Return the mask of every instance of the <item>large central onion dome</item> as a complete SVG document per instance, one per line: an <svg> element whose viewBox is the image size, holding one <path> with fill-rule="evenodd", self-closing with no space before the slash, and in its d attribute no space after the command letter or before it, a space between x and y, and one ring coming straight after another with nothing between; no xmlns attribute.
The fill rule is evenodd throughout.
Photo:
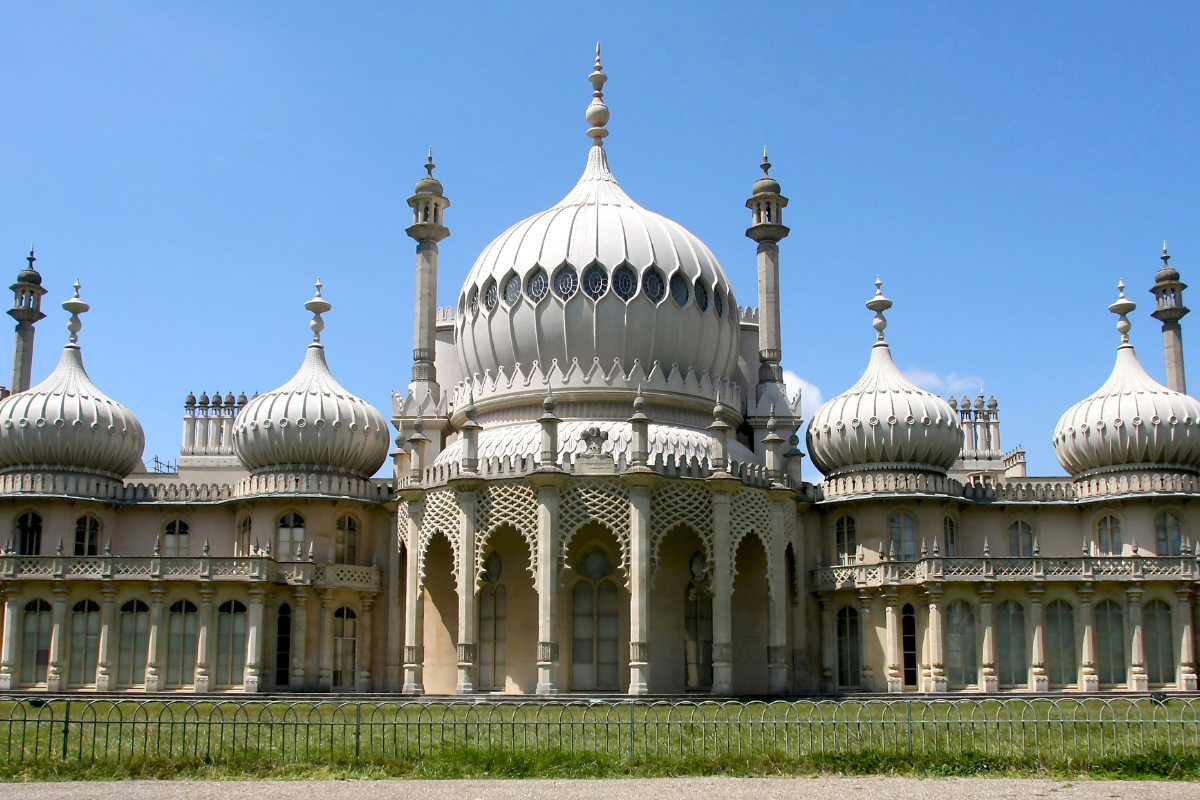
<svg viewBox="0 0 1200 800"><path fill-rule="evenodd" d="M315 315L310 325L314 333L301 368L294 377L279 389L253 398L239 414L234 427L233 450L245 468L253 474L277 471L310 471L343 474L362 479L370 478L384 462L389 446L386 424L380 412L367 402L353 395L340 385L329 370L319 335L325 324L320 316L332 307L321 295L321 284L318 279L316 296L304 306Z"/></svg>
<svg viewBox="0 0 1200 800"><path fill-rule="evenodd" d="M459 360L468 375L512 375L518 363L526 372L536 360L546 373L555 359L564 372L576 360L586 372L597 359L604 373L611 370L616 359L627 373L637 359L647 373L656 360L663 369L730 378L736 368L739 330L736 301L727 276L710 250L683 226L639 206L621 189L608 166L603 140L610 112L601 101L605 76L598 60L590 78L595 89L587 117L593 142L584 174L570 194L551 208L517 223L488 245L470 271L458 300L457 345Z"/></svg>
<svg viewBox="0 0 1200 800"><path fill-rule="evenodd" d="M0 403L0 472L47 470L93 474L120 480L133 472L141 459L145 442L143 430L138 420L128 408L109 398L95 386L86 373L77 339L82 325L78 315L90 309L79 297L80 284L75 282L75 295L62 305L72 315L68 325L70 339L55 370L43 382L24 392L12 395Z"/></svg>
<svg viewBox="0 0 1200 800"><path fill-rule="evenodd" d="M881 469L913 469L943 473L953 465L963 445L963 434L958 417L945 400L914 385L896 367L883 333L887 323L882 313L893 305L881 292L882 282L877 279L875 296L865 305L877 314L873 324L878 333L866 371L852 388L822 405L812 418L807 433L809 453L815 465L828 477L843 473Z"/></svg>
<svg viewBox="0 0 1200 800"><path fill-rule="evenodd" d="M1131 325L1127 317L1137 306L1125 297L1123 281L1119 286L1119 297L1109 310L1119 315L1118 327L1122 342L1118 348L1116 362L1109 378L1096 392L1068 409L1056 426L1053 441L1056 455L1065 469L1074 477L1106 472L1139 471L1146 469L1200 471L1200 401L1180 392L1173 391L1154 380L1140 364L1128 335Z"/></svg>

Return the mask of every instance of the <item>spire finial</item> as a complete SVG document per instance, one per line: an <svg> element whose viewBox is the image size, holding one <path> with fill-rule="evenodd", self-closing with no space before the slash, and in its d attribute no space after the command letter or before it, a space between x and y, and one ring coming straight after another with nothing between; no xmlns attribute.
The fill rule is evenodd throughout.
<svg viewBox="0 0 1200 800"><path fill-rule="evenodd" d="M1164 266L1167 266L1169 261L1170 255L1169 255L1167 242L1164 238L1163 243L1163 250L1162 254L1161 259L1164 263ZM32 250L31 253L32 256Z"/></svg>
<svg viewBox="0 0 1200 800"><path fill-rule="evenodd" d="M1128 334L1131 328L1131 324L1127 318L1128 314L1135 310L1136 304L1132 301L1126 298L1124 290L1125 285L1122 279L1118 282L1119 299L1108 307L1111 312L1119 315L1119 319L1117 325L1117 329L1121 335L1122 344L1129 344L1129 338Z"/></svg>
<svg viewBox="0 0 1200 800"><path fill-rule="evenodd" d="M436 167L432 157L432 147L430 146L428 150L428 157L425 166L427 173L427 179L433 179L433 171Z"/></svg>
<svg viewBox="0 0 1200 800"><path fill-rule="evenodd" d="M603 87L608 77L604 74L600 56L600 45L597 41L596 52L596 60L593 71L588 77L593 87L593 99L586 112L586 119L589 125L588 136L592 138L594 146L602 146L602 141L609 133L604 127L608 122L610 117L608 108L603 101Z"/></svg>
<svg viewBox="0 0 1200 800"><path fill-rule="evenodd" d="M767 146L764 144L763 158L761 164L764 173L764 177L769 177L769 170L772 166L768 159Z"/></svg>
<svg viewBox="0 0 1200 800"><path fill-rule="evenodd" d="M892 301L884 296L881 291L882 283L881 279L878 275L875 282L876 290L876 295L866 303L866 307L870 310L875 312L875 318L872 324L877 332L877 339L880 343L884 341L884 331L887 326L887 322L883 312L893 306Z"/></svg>
<svg viewBox="0 0 1200 800"><path fill-rule="evenodd" d="M313 344L320 344L320 335L324 328L324 322L322 318L322 314L328 312L331 308L331 304L322 297L321 290L323 285L319 277L315 283L316 291L315 297L305 304L305 308L309 311L313 313L313 318L310 323L310 327L313 332Z"/></svg>
<svg viewBox="0 0 1200 800"><path fill-rule="evenodd" d="M80 283L77 279L74 285L74 292L73 296L62 304L63 309L69 312L71 316L68 322L67 327L70 333L69 340L71 344L77 344L78 333L82 326L79 315L88 311L90 306L80 299L79 291L81 287Z"/></svg>
<svg viewBox="0 0 1200 800"><path fill-rule="evenodd" d="M34 246L31 242L31 247L29 253L29 255L26 259L28 263L28 270L34 270L34 262L37 260L35 254L34 250Z"/></svg>

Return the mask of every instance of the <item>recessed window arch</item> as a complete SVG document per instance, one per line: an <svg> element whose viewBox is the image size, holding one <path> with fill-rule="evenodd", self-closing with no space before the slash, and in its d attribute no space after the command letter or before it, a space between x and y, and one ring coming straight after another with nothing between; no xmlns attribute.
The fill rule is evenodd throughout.
<svg viewBox="0 0 1200 800"><path fill-rule="evenodd" d="M484 296L483 303L485 310L489 312L493 311L498 306L498 296L499 296L497 284L494 280L489 279L485 285L483 292Z"/></svg>
<svg viewBox="0 0 1200 800"><path fill-rule="evenodd" d="M148 653L149 621L149 606L140 599L133 599L123 604L120 609L119 630L119 650L117 682L118 686L134 687L144 685Z"/></svg>
<svg viewBox="0 0 1200 800"><path fill-rule="evenodd" d="M101 608L95 601L89 599L78 602L72 607L70 652L68 682L73 686L87 686L95 684L97 671L101 621L100 616Z"/></svg>
<svg viewBox="0 0 1200 800"><path fill-rule="evenodd" d="M278 530L278 547L276 559L280 561L293 560L301 560L304 555L303 548L305 541L305 521L303 516L295 512L287 512L279 519Z"/></svg>
<svg viewBox="0 0 1200 800"><path fill-rule="evenodd" d="M245 515L238 524L235 557L246 557L250 554L250 550L252 531L252 519L250 515ZM276 554L282 560L286 554Z"/></svg>
<svg viewBox="0 0 1200 800"><path fill-rule="evenodd" d="M1125 640L1122 609L1116 602L1106 599L1097 604L1095 611L1096 668L1099 682L1102 687L1118 686L1126 683Z"/></svg>
<svg viewBox="0 0 1200 800"><path fill-rule="evenodd" d="M910 604L905 604L901 610L901 622L903 669L903 682L905 686L917 686L918 680L918 664L915 608Z"/></svg>
<svg viewBox="0 0 1200 800"><path fill-rule="evenodd" d="M506 654L507 636L507 591L501 580L503 573L503 562L498 552L492 551L483 562L483 585L479 592L479 688L485 690L504 690L506 686L507 664Z"/></svg>
<svg viewBox="0 0 1200 800"><path fill-rule="evenodd" d="M1156 517L1157 548L1156 552L1158 556L1179 556L1182 552L1182 527L1180 519L1177 515L1171 512L1163 512Z"/></svg>
<svg viewBox="0 0 1200 800"><path fill-rule="evenodd" d="M688 563L692 579L684 588L685 651L685 681L687 690L702 690L711 688L713 676L712 662L713 626L713 608L712 597L706 587L708 568L706 559L700 551L695 551Z"/></svg>
<svg viewBox="0 0 1200 800"><path fill-rule="evenodd" d="M855 688L861 685L861 638L859 612L854 607L846 606L839 610L837 614L838 680L839 688Z"/></svg>
<svg viewBox="0 0 1200 800"><path fill-rule="evenodd" d="M354 565L358 564L359 536L359 526L357 521L349 515L343 515L337 519L335 535L335 563L339 564Z"/></svg>
<svg viewBox="0 0 1200 800"><path fill-rule="evenodd" d="M52 626L52 607L45 599L35 599L25 605L23 614L22 637L22 659L20 673L20 684L25 685L45 685L48 678L50 641Z"/></svg>
<svg viewBox="0 0 1200 800"><path fill-rule="evenodd" d="M162 555L166 557L183 557L188 555L189 549L189 526L187 522L179 519L168 521L164 529Z"/></svg>
<svg viewBox="0 0 1200 800"><path fill-rule="evenodd" d="M1017 520L1010 524L1008 530L1008 556L1012 558L1029 558L1033 556L1033 533L1032 526L1024 520Z"/></svg>
<svg viewBox="0 0 1200 800"><path fill-rule="evenodd" d="M713 296L714 312L718 318L724 318L724 306L723 293L716 287L714 287Z"/></svg>
<svg viewBox="0 0 1200 800"><path fill-rule="evenodd" d="M569 300L576 293L579 284L578 275L575 269L567 263L558 270L554 277L553 287L556 295L563 301Z"/></svg>
<svg viewBox="0 0 1200 800"><path fill-rule="evenodd" d="M688 281L677 272L671 275L669 283L670 294L675 303L681 308L686 307L689 297Z"/></svg>
<svg viewBox="0 0 1200 800"><path fill-rule="evenodd" d="M638 287L638 278L636 272L627 265L623 264L616 269L613 274L613 288L614 292L618 297L627 302L636 295Z"/></svg>
<svg viewBox="0 0 1200 800"><path fill-rule="evenodd" d="M1169 605L1161 600L1155 599L1144 605L1143 622L1145 653L1145 661L1148 683L1155 686L1159 686L1176 683L1171 609Z"/></svg>
<svg viewBox="0 0 1200 800"><path fill-rule="evenodd" d="M594 301L598 300L607 292L609 284L609 277L604 267L599 264L594 264L586 269L582 277L582 287L584 294Z"/></svg>
<svg viewBox="0 0 1200 800"><path fill-rule="evenodd" d="M1077 678L1076 641L1073 608L1063 600L1057 600L1046 606L1046 631L1045 638L1046 646L1045 661L1049 682L1052 687L1063 687L1077 685Z"/></svg>
<svg viewBox="0 0 1200 800"><path fill-rule="evenodd" d="M946 641L946 651L945 655L947 676L949 684L954 687L964 687L978 683L977 659L977 642L974 610L967 602L959 600L951 603L947 606L945 635Z"/></svg>
<svg viewBox="0 0 1200 800"><path fill-rule="evenodd" d="M1026 637L1025 610L1020 604L1010 599L998 605L996 613L996 648L999 685L1005 688L1024 687L1028 681L1028 662L1026 656Z"/></svg>
<svg viewBox="0 0 1200 800"><path fill-rule="evenodd" d="M504 303L511 308L517 304L521 296L521 279L517 274L513 273L508 276L504 283L503 292Z"/></svg>
<svg viewBox="0 0 1200 800"><path fill-rule="evenodd" d="M912 561L916 558L915 533L916 523L912 514L903 511L892 514L889 519L890 554L894 557L904 561Z"/></svg>
<svg viewBox="0 0 1200 800"><path fill-rule="evenodd" d="M40 555L43 525L42 518L36 512L28 511L17 517L15 524L17 547L17 555Z"/></svg>
<svg viewBox="0 0 1200 800"><path fill-rule="evenodd" d="M247 620L246 606L238 600L229 600L218 607L217 632L217 659L215 679L216 685L227 687L242 686L244 679Z"/></svg>
<svg viewBox="0 0 1200 800"><path fill-rule="evenodd" d="M943 545L944 555L948 557L957 557L958 524L955 519L948 515L944 518L943 531Z"/></svg>
<svg viewBox="0 0 1200 800"><path fill-rule="evenodd" d="M1097 522L1097 543L1100 556L1122 556L1123 550L1120 521L1114 515L1107 515Z"/></svg>
<svg viewBox="0 0 1200 800"><path fill-rule="evenodd" d="M290 663L292 639L292 610L289 604L283 602L277 612L276 639L275 682L276 689L287 689L290 684Z"/></svg>
<svg viewBox="0 0 1200 800"><path fill-rule="evenodd" d="M355 691L355 684L357 648L356 627L357 622L356 613L348 607L342 606L335 611L333 627L334 659L332 681L334 690Z"/></svg>
<svg viewBox="0 0 1200 800"><path fill-rule="evenodd" d="M614 564L613 556L598 545L593 545L580 556L576 571L580 575L572 590L572 688L580 690L618 690L618 589L612 577Z"/></svg>
<svg viewBox="0 0 1200 800"><path fill-rule="evenodd" d="M472 287L468 297L467 303L468 309L471 315L474 316L478 313L479 307L479 292L478 287Z"/></svg>
<svg viewBox="0 0 1200 800"><path fill-rule="evenodd" d="M844 515L835 520L835 533L837 560L838 565L851 565L856 563L857 548L856 529L855 519L849 515Z"/></svg>
<svg viewBox="0 0 1200 800"><path fill-rule="evenodd" d="M666 285L662 273L656 268L651 267L643 273L642 282L643 293L654 305L658 305L666 296Z"/></svg>
<svg viewBox="0 0 1200 800"><path fill-rule="evenodd" d="M95 556L99 554L100 523L95 516L87 514L78 518L76 522L74 552L74 556Z"/></svg>
<svg viewBox="0 0 1200 800"><path fill-rule="evenodd" d="M694 285L694 295L697 305L701 312L707 312L709 304L709 290L702 280L698 278Z"/></svg>
<svg viewBox="0 0 1200 800"><path fill-rule="evenodd" d="M526 284L526 291L528 296L532 302L537 303L546 297L549 290L549 278L545 269L539 266L528 278Z"/></svg>
<svg viewBox="0 0 1200 800"><path fill-rule="evenodd" d="M167 659L166 684L168 688L180 688L194 685L198 636L198 610L195 604L187 600L180 600L171 604L168 609L167 644L168 655Z"/></svg>

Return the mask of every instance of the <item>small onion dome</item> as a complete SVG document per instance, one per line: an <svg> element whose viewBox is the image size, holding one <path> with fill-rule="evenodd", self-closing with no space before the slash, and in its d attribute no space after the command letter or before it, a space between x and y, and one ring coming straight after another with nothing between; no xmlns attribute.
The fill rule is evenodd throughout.
<svg viewBox="0 0 1200 800"><path fill-rule="evenodd" d="M777 181L769 176L769 170L772 166L768 159L765 146L762 165L764 175L754 183L752 190L752 194L761 194L766 193L781 194L781 188Z"/></svg>
<svg viewBox="0 0 1200 800"><path fill-rule="evenodd" d="M42 277L38 271L34 268L34 263L37 259L31 246L30 254L26 259L29 265L18 273L17 280L20 283L34 284L40 286L42 282Z"/></svg>
<svg viewBox="0 0 1200 800"><path fill-rule="evenodd" d="M387 456L389 440L385 419L371 404L351 394L337 382L329 370L319 335L324 326L321 315L332 307L321 297L319 280L316 297L304 306L315 314L311 323L314 339L297 374L282 387L251 399L236 417L233 441L235 453L245 468L253 473L295 469L342 473L366 479L377 471Z"/></svg>
<svg viewBox="0 0 1200 800"><path fill-rule="evenodd" d="M425 166L427 170L427 176L421 178L415 185L415 194L433 194L439 196L443 196L443 185L433 175L433 171L436 167L432 158L432 149L430 148L427 162Z"/></svg>
<svg viewBox="0 0 1200 800"><path fill-rule="evenodd" d="M1141 365L1129 340L1130 323L1125 316L1137 306L1125 297L1121 282L1119 299L1109 309L1119 315L1118 328L1122 337L1113 371L1106 382L1093 394L1069 408L1056 425L1053 441L1056 455L1064 468L1075 478L1096 471L1156 469L1200 471L1200 402L1185 394L1171 390L1154 380Z"/></svg>
<svg viewBox="0 0 1200 800"><path fill-rule="evenodd" d="M135 415L126 407L104 395L91 381L83 365L77 334L81 327L79 316L89 308L79 297L80 284L76 282L74 296L62 305L72 315L68 325L70 339L55 370L41 383L26 391L8 397L0 403L0 471L43 469L85 472L120 479L128 475L139 465L145 442L143 430Z"/></svg>
<svg viewBox="0 0 1200 800"><path fill-rule="evenodd" d="M1163 255L1160 257L1163 262L1163 266L1158 271L1155 277L1156 283L1159 283L1179 280L1180 276L1177 270L1169 264L1170 255L1169 255L1165 239L1163 245Z"/></svg>
<svg viewBox="0 0 1200 800"><path fill-rule="evenodd" d="M823 404L812 417L807 434L809 453L815 465L828 477L834 473L883 468L912 468L943 472L953 465L963 445L963 434L957 415L945 400L916 386L904 377L895 364L882 333L887 324L882 313L893 304L881 294L881 281L876 280L877 294L866 306L877 313L873 325L879 333L866 370L853 388Z"/></svg>

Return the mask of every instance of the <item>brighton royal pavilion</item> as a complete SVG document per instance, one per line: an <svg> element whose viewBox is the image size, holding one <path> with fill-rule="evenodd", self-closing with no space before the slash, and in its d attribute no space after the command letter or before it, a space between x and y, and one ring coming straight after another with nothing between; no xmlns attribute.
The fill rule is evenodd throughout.
<svg viewBox="0 0 1200 800"><path fill-rule="evenodd" d="M430 160L409 201L416 245L414 363L407 389L393 394L390 419L336 381L320 338L332 306L317 289L307 308L311 337L292 380L257 396L186 395L176 472L148 472L142 462L145 436L135 413L94 386L84 367L86 290L61 303L69 334L56 368L31 387L35 325L48 314L33 253L12 286L16 327L11 390L0 403L0 588L3 599L0 692L237 693L588 694L749 696L854 693L1013 693L1196 690L1195 602L1200 524L1200 402L1186 393L1181 331L1184 284L1165 251L1150 288L1165 347L1165 385L1146 372L1135 353L1125 285L1118 287L1112 336L1115 366L1057 420L1051 444L1068 477L1027 478L1024 451L1002 449L999 403L983 396L945 399L914 386L896 367L888 342L884 286L861 287L867 311L845 304L867 365L860 379L805 420L783 381L779 274L787 200L765 157L744 206L757 261L757 304L741 305L725 271L698 236L630 199L609 169L603 70L597 56L586 118L589 145L582 176L561 201L505 230L480 254L450 306L439 306L438 243L450 234L450 200Z"/></svg>

